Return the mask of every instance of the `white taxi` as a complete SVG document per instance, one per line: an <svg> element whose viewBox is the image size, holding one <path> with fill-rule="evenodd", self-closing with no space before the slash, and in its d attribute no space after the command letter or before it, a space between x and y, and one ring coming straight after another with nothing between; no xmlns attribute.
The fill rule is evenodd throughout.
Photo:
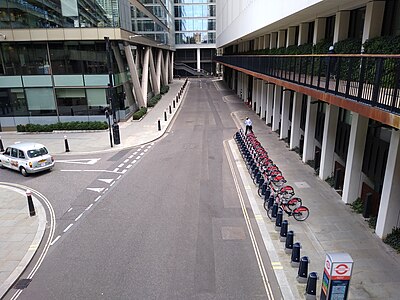
<svg viewBox="0 0 400 300"><path fill-rule="evenodd" d="M50 155L47 149L44 145L38 143L30 142L28 143L17 143L11 146L7 147L5 151L0 154L0 167L6 167L15 170L19 171L23 176L27 176L31 173L34 173L52 169L55 164L54 158Z"/></svg>

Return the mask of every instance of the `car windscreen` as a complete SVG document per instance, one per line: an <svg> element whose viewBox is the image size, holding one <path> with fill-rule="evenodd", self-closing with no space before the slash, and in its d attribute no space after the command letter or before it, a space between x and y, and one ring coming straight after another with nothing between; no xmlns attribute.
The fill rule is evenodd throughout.
<svg viewBox="0 0 400 300"><path fill-rule="evenodd" d="M47 154L48 154L48 152L46 148L44 146L43 148L28 150L27 153L28 157L32 158L41 156Z"/></svg>

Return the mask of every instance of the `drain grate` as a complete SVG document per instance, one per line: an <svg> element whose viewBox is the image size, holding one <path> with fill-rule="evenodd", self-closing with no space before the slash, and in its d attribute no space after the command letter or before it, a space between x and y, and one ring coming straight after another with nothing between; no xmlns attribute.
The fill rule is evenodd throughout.
<svg viewBox="0 0 400 300"><path fill-rule="evenodd" d="M19 279L15 285L14 284L14 289L25 289L29 285L32 280L33 279L20 279L20 281Z"/></svg>

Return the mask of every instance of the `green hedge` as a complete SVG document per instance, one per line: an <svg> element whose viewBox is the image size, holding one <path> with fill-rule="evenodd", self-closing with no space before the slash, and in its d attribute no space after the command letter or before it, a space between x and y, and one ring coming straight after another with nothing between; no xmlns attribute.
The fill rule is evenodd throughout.
<svg viewBox="0 0 400 300"><path fill-rule="evenodd" d="M143 107L141 108L132 115L132 119L134 120L138 120L144 116L147 112L147 108L145 107Z"/></svg>
<svg viewBox="0 0 400 300"><path fill-rule="evenodd" d="M167 85L163 86L162 86L160 90L161 95L166 94L169 90L169 86Z"/></svg>
<svg viewBox="0 0 400 300"><path fill-rule="evenodd" d="M158 94L154 96L148 101L147 106L150 107L154 107L158 102L161 98L162 97L161 94Z"/></svg>
<svg viewBox="0 0 400 300"><path fill-rule="evenodd" d="M400 228L393 228L392 232L389 234L387 236L383 241L387 244L388 244L393 248L399 253L400 253Z"/></svg>
<svg viewBox="0 0 400 300"><path fill-rule="evenodd" d="M60 122L53 124L49 124L45 125L37 124L17 125L17 132L51 132L55 130L60 130L58 131L65 130L103 130L109 128L106 122L99 121L89 122L81 122L77 121L75 122Z"/></svg>

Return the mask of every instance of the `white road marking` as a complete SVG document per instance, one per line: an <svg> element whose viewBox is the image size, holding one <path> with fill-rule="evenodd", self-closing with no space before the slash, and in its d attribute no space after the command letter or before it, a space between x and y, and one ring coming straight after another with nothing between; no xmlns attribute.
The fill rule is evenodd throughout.
<svg viewBox="0 0 400 300"><path fill-rule="evenodd" d="M116 182L115 181L111 183L110 186L110 187L114 185Z"/></svg>
<svg viewBox="0 0 400 300"><path fill-rule="evenodd" d="M66 172L94 172L111 173L119 173L118 170L119 170L117 167L116 169L112 171L108 170L82 170L78 169L68 170L63 169L59 171Z"/></svg>
<svg viewBox="0 0 400 300"><path fill-rule="evenodd" d="M125 158L124 163L127 163L129 160L130 159L126 159Z"/></svg>
<svg viewBox="0 0 400 300"><path fill-rule="evenodd" d="M137 159L135 160L138 160L142 157L139 156L135 158Z"/></svg>
<svg viewBox="0 0 400 300"><path fill-rule="evenodd" d="M130 164L125 167L128 169L132 167L132 164Z"/></svg>
<svg viewBox="0 0 400 300"><path fill-rule="evenodd" d="M108 183L108 184L112 182L114 179L97 179L100 181Z"/></svg>
<svg viewBox="0 0 400 300"><path fill-rule="evenodd" d="M118 165L118 168L120 168L124 166L124 163L120 163L122 164Z"/></svg>
<svg viewBox="0 0 400 300"><path fill-rule="evenodd" d="M154 144L152 144L148 146L147 149L150 149L152 147L150 146Z"/></svg>
<svg viewBox="0 0 400 300"><path fill-rule="evenodd" d="M93 203L92 203L84 210L88 211L93 205Z"/></svg>
<svg viewBox="0 0 400 300"><path fill-rule="evenodd" d="M155 143L153 142L149 145L153 146Z"/></svg>
<svg viewBox="0 0 400 300"><path fill-rule="evenodd" d="M123 175L119 175L116 179L117 180L119 180L122 176Z"/></svg>
<svg viewBox="0 0 400 300"><path fill-rule="evenodd" d="M62 160L56 160L57 163L63 163L76 164L89 165L93 165L99 161L101 159L99 158L96 158L92 159L80 159Z"/></svg>
<svg viewBox="0 0 400 300"><path fill-rule="evenodd" d="M143 152L138 155L142 156L144 155L144 154Z"/></svg>
<svg viewBox="0 0 400 300"><path fill-rule="evenodd" d="M135 151L132 155L133 156L137 154L138 152L139 151Z"/></svg>
<svg viewBox="0 0 400 300"><path fill-rule="evenodd" d="M87 188L87 190L94 191L99 193L103 191L105 189L103 188Z"/></svg>
<svg viewBox="0 0 400 300"><path fill-rule="evenodd" d="M141 149L145 147L143 144L140 148Z"/></svg>
<svg viewBox="0 0 400 300"><path fill-rule="evenodd" d="M73 223L70 224L65 228L63 232L66 233L73 225Z"/></svg>
<svg viewBox="0 0 400 300"><path fill-rule="evenodd" d="M133 164L137 162L136 158L135 160L132 161Z"/></svg>
<svg viewBox="0 0 400 300"><path fill-rule="evenodd" d="M95 202L97 202L101 197L102 196L98 196L94 201Z"/></svg>
<svg viewBox="0 0 400 300"><path fill-rule="evenodd" d="M75 222L79 220L83 215L83 213L81 213L75 220Z"/></svg>
<svg viewBox="0 0 400 300"><path fill-rule="evenodd" d="M59 234L50 244L50 246L54 245L61 237Z"/></svg>
<svg viewBox="0 0 400 300"><path fill-rule="evenodd" d="M128 171L126 169L125 169L120 172L124 174Z"/></svg>
<svg viewBox="0 0 400 300"><path fill-rule="evenodd" d="M133 158L134 155L133 154L128 157L129 159Z"/></svg>
<svg viewBox="0 0 400 300"><path fill-rule="evenodd" d="M67 212L68 212L72 211L73 208L72 207L68 209Z"/></svg>
<svg viewBox="0 0 400 300"><path fill-rule="evenodd" d="M103 192L104 195L109 189L107 187Z"/></svg>
<svg viewBox="0 0 400 300"><path fill-rule="evenodd" d="M118 172L119 170L119 168L116 168L112 171L114 172Z"/></svg>
<svg viewBox="0 0 400 300"><path fill-rule="evenodd" d="M142 150L145 152L146 152L149 150L147 149Z"/></svg>

